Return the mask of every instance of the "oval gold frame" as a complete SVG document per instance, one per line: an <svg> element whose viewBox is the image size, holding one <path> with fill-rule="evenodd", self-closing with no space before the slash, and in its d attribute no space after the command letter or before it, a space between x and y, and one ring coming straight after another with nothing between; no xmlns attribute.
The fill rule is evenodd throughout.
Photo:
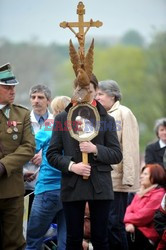
<svg viewBox="0 0 166 250"><path fill-rule="evenodd" d="M68 127L69 132L72 138L73 138L80 142L83 141L90 141L95 137L97 136L99 131L100 125L100 116L98 112L97 108L88 103L85 103L81 104L77 104L76 106L72 106L69 110L67 117L68 122L69 120L70 128ZM95 119L95 123L96 123L95 127L93 127L94 129L93 133L92 133L88 136L84 138L81 138L77 133L73 131L73 127L70 125L75 121L76 113L78 116L81 111L81 108L86 108L86 110L89 109L89 112L90 116L88 120L91 121L91 119ZM78 111L78 115L77 113ZM74 115L74 119L73 117Z"/></svg>

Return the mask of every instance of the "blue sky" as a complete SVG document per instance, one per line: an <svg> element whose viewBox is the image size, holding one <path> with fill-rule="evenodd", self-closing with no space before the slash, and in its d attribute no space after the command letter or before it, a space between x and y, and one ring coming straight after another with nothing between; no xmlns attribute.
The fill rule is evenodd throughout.
<svg viewBox="0 0 166 250"><path fill-rule="evenodd" d="M13 41L28 41L34 39L46 44L53 42L64 44L68 43L70 38L74 39L74 34L69 31L59 27L59 23L63 21L77 21L76 7L79 1L75 0L0 0L0 38L5 37ZM106 37L119 36L123 35L126 31L133 29L141 33L145 38L149 39L152 37L155 30L166 30L166 0L91 0L84 0L83 2L86 8L85 21L89 21L91 17L94 21L99 20L103 22L103 26L99 28L91 28L88 33L90 36L97 37L105 36Z"/></svg>

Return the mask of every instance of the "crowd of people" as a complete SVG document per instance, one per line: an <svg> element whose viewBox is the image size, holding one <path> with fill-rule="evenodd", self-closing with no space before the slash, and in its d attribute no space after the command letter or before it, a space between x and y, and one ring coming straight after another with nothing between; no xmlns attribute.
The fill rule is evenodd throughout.
<svg viewBox="0 0 166 250"><path fill-rule="evenodd" d="M113 80L98 81L94 74L90 80L88 106L91 114L95 110L93 118L97 117L100 122L100 126L94 137L86 141L86 134L78 141L72 135L70 129L66 129L68 124L71 110L73 109L73 124L76 124L76 104L72 102L71 98L66 96L57 96L52 100L51 91L45 84L39 84L30 88L29 96L32 107L32 112L20 105L14 104L15 87L18 83L9 63L0 67L0 249L7 250L38 250L43 249L43 242L52 222L57 223L56 245L58 250L88 250L88 242L90 241L94 250L162 250L166 249L166 126L166 118L160 118L155 123L155 133L158 139L145 147L145 164L141 169L139 146L139 129L136 117L129 108L121 104L122 95L118 83ZM30 195L28 224L25 241L23 234L24 195ZM97 126L97 122L92 121L93 129ZM88 163L82 158L87 155ZM73 129L71 121L70 128Z"/></svg>

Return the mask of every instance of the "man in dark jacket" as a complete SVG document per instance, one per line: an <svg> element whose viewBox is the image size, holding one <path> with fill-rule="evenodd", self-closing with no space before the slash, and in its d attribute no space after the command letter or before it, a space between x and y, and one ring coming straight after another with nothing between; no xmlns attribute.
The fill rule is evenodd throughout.
<svg viewBox="0 0 166 250"><path fill-rule="evenodd" d="M7 64L0 67L0 232L1 244L0 249L9 250L23 249L25 242L23 235L23 227L24 183L22 171L23 165L33 157L35 148L34 135L33 137L30 121L30 111L19 105L13 104L15 96L15 87L18 83L13 74L10 65Z"/></svg>
<svg viewBox="0 0 166 250"><path fill-rule="evenodd" d="M90 141L79 142L73 138L72 138L66 125L67 123L67 115L73 105L71 102L64 112L56 116L54 123L54 127L51 142L47 154L47 158L50 164L58 169L62 172L62 180L61 195L66 218L67 228L67 250L78 250L82 249L83 231L85 204L88 200L91 218L91 239L94 249L103 250L108 250L107 228L109 209L111 201L113 198L112 182L110 172L112 168L110 164L114 164L118 163L122 160L122 156L119 143L117 137L115 121L113 117L109 116L103 106L92 98L90 101L91 105L97 109L100 117L100 127L98 135ZM88 160L89 164L84 164L82 161L82 152L88 153ZM90 93L94 92L93 82L90 83ZM89 178L84 180L83 176Z"/></svg>
<svg viewBox="0 0 166 250"><path fill-rule="evenodd" d="M157 120L156 119L155 128L154 128L157 138L158 136L158 140L155 142L148 145L145 150L145 162L146 164L153 163L157 163L164 167L166 170L166 118L161 118Z"/></svg>

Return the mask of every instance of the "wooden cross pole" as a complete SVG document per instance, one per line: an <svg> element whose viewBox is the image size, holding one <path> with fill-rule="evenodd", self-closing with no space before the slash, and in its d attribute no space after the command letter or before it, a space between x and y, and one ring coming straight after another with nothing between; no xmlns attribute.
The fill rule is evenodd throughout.
<svg viewBox="0 0 166 250"><path fill-rule="evenodd" d="M93 21L92 19L88 22L84 22L84 17L85 11L83 2L79 2L77 6L78 22L65 22L65 21L60 23L60 27L64 28L68 28L74 33L78 40L79 46L79 50L78 50L80 57L80 58L84 58L84 52L85 36L88 31L90 28L91 27L95 27L100 28L98 27L102 26L102 22L98 21ZM78 32L77 32L72 28L78 28ZM86 29L86 30L84 29L85 27Z"/></svg>

